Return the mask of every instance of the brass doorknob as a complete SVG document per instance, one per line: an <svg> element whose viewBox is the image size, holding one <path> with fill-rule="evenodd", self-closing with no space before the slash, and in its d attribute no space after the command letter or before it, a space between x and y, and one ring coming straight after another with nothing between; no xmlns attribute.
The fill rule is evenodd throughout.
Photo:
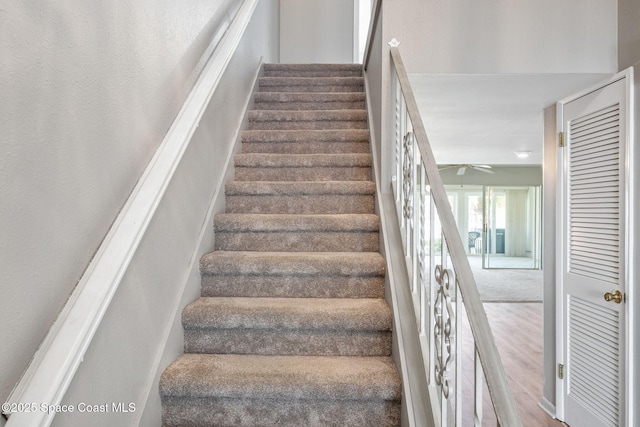
<svg viewBox="0 0 640 427"><path fill-rule="evenodd" d="M616 304L620 304L622 301L623 297L622 293L618 290L612 293L610 292L605 292L604 297L605 301L610 302L612 301L616 303Z"/></svg>

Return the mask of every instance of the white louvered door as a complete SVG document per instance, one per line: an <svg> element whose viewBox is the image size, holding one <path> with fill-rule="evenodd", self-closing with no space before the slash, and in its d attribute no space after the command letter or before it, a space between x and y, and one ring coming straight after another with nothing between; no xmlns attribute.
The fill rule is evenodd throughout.
<svg viewBox="0 0 640 427"><path fill-rule="evenodd" d="M625 216L626 196L627 107L626 82L622 79L564 104L562 114L562 125L566 142L560 153L562 164L562 261L562 278L563 356L564 368L563 391L564 421L572 427L619 427L625 425L625 282L626 272L625 257L627 220ZM620 303L615 302L616 290L623 296ZM606 292L614 297L613 301L605 301Z"/></svg>

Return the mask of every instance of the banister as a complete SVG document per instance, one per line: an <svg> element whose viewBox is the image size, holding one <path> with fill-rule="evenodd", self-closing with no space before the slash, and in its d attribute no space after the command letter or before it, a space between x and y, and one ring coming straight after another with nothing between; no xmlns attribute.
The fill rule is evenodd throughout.
<svg viewBox="0 0 640 427"><path fill-rule="evenodd" d="M447 196L419 111L398 46L395 40L389 43L392 60L406 105L406 113L410 118L417 147L430 186L430 190L441 225L461 296L464 303L475 343L478 357L481 363L496 416L499 425L513 427L523 426L517 411L515 400L511 391L481 300L477 287Z"/></svg>

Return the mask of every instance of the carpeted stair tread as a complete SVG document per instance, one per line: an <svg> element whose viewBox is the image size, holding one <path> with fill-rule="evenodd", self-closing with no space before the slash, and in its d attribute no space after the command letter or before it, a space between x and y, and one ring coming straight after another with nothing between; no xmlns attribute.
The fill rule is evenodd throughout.
<svg viewBox="0 0 640 427"><path fill-rule="evenodd" d="M244 195L371 195L375 194L375 184L370 181L322 181L318 182L280 181L234 181L226 183L225 192L227 196Z"/></svg>
<svg viewBox="0 0 640 427"><path fill-rule="evenodd" d="M359 153L345 154L281 154L259 153L235 154L234 161L236 167L269 167L276 168L299 167L340 167L344 168L359 167L370 167L372 164L372 158L370 154Z"/></svg>
<svg viewBox="0 0 640 427"><path fill-rule="evenodd" d="M311 130L334 129L367 129L367 114L365 110L344 109L346 110L304 110L300 111L292 110L256 110L250 111L248 115L249 125L249 129L256 130Z"/></svg>
<svg viewBox="0 0 640 427"><path fill-rule="evenodd" d="M324 153L330 154L349 153L369 153L369 131L365 129L340 129L336 130L246 130L242 132L242 153L299 154Z"/></svg>
<svg viewBox="0 0 640 427"><path fill-rule="evenodd" d="M353 299L263 298L223 297L201 297L187 306L182 313L182 321L185 328L215 328L226 329L241 328L264 329L286 329L365 330L391 330L391 312L383 299Z"/></svg>
<svg viewBox="0 0 640 427"><path fill-rule="evenodd" d="M375 331L380 330L389 331L391 327L391 312L383 299L362 299L282 298L207 297L202 297L186 306L182 314L182 321L185 328L256 329L273 329L286 330L293 329L316 330L353 330Z"/></svg>
<svg viewBox="0 0 640 427"><path fill-rule="evenodd" d="M259 80L260 85L265 87L290 86L341 86L362 86L364 83L364 77L345 77L339 76L337 77L260 77Z"/></svg>
<svg viewBox="0 0 640 427"><path fill-rule="evenodd" d="M311 215L285 214L218 214L214 220L216 237L214 246L216 250L233 251L253 251L270 252L274 251L305 252L313 251L322 252L370 252L378 249L379 239L379 219L377 215L369 214L333 214Z"/></svg>
<svg viewBox="0 0 640 427"><path fill-rule="evenodd" d="M253 142L304 142L308 141L317 142L369 142L370 134L368 129L340 129L336 130L248 130L242 131L242 143Z"/></svg>
<svg viewBox="0 0 640 427"><path fill-rule="evenodd" d="M282 298L222 297L203 297L188 305L183 311L182 316L184 331L185 352L195 353L285 355L380 356L391 355L391 312L383 299L362 299Z"/></svg>
<svg viewBox="0 0 640 427"><path fill-rule="evenodd" d="M261 232L311 232L315 231L322 232L334 231L353 232L379 232L379 216L372 214L352 214L318 215L274 214L219 214L215 216L214 225L216 232L240 232L244 231Z"/></svg>
<svg viewBox="0 0 640 427"><path fill-rule="evenodd" d="M315 102L319 103L330 102L363 102L366 100L366 96L364 92L347 92L343 93L339 92L330 92L326 93L320 92L256 92L254 96L254 102L258 103L271 102L283 103L300 102L311 103Z"/></svg>
<svg viewBox="0 0 640 427"><path fill-rule="evenodd" d="M160 381L160 389L163 396L180 397L219 397L253 399L259 398L278 399L303 399L352 400L365 399L400 400L400 380L390 357L273 356L243 355L184 354L171 364L162 375Z"/></svg>
<svg viewBox="0 0 640 427"><path fill-rule="evenodd" d="M200 272L205 275L236 275L259 276L263 275L278 276L292 275L292 276L309 278L319 275L325 275L349 277L359 276L366 277L375 276L384 278L385 270L385 260L378 252L356 252L352 253L336 252L265 252L243 251L214 251L203 256L200 260Z"/></svg>
<svg viewBox="0 0 640 427"><path fill-rule="evenodd" d="M378 252L267 252L245 251L214 251L203 256L200 261L200 269L202 277L202 296L275 297L298 298L383 298L384 292L385 260Z"/></svg>
<svg viewBox="0 0 640 427"><path fill-rule="evenodd" d="M227 183L225 188L227 213L254 213L319 214L333 214L374 213L374 205L375 184L370 181L280 181L235 181Z"/></svg>
<svg viewBox="0 0 640 427"><path fill-rule="evenodd" d="M353 76L357 77L362 75L362 64L264 64L264 76L293 77L322 77L345 76Z"/></svg>
<svg viewBox="0 0 640 427"><path fill-rule="evenodd" d="M362 92L364 89L364 79L361 77L259 77L259 91L274 92Z"/></svg>
<svg viewBox="0 0 640 427"><path fill-rule="evenodd" d="M363 153L325 154L327 153L299 154L255 153L236 154L234 158L235 168L235 181L371 181L371 172L372 158L370 154Z"/></svg>
<svg viewBox="0 0 640 427"><path fill-rule="evenodd" d="M348 92L344 93L340 92L300 92L256 92L254 99L254 110L330 110L361 109L365 109L365 96L364 92Z"/></svg>

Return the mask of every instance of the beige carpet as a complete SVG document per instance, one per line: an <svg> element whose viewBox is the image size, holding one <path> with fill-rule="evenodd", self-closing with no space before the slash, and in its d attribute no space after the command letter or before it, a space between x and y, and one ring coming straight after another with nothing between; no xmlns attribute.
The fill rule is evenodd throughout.
<svg viewBox="0 0 640 427"><path fill-rule="evenodd" d="M543 293L543 274L542 270L523 270L501 269L491 269L473 268L473 272L477 283L481 298L483 302L541 302Z"/></svg>

